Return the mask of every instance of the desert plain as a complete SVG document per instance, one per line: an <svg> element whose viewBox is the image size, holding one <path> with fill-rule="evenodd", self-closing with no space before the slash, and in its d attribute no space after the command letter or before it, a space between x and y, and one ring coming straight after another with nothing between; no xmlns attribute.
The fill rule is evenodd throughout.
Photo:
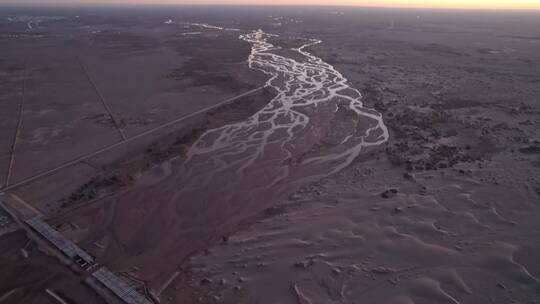
<svg viewBox="0 0 540 304"><path fill-rule="evenodd" d="M520 11L461 11L332 7L216 7L194 6L118 7L6 7L0 11L0 172L2 188L0 217L0 303L81 303L122 303L119 297L92 289L86 282L92 273L73 265L25 226L24 220L38 216L124 280L153 303L540 303L540 13Z"/></svg>

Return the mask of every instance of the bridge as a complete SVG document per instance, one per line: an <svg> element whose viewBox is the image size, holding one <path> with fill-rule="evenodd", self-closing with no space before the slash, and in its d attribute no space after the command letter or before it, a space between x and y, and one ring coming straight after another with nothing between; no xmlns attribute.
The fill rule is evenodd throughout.
<svg viewBox="0 0 540 304"><path fill-rule="evenodd" d="M149 300L105 267L101 267L92 273L91 272L100 266L95 261L93 257L70 240L66 238L58 231L43 221L41 217L37 216L25 221L28 225L40 235L51 243L66 256L73 261L87 272L91 273L94 278L111 292L127 304L154 304ZM93 284L89 285L95 288Z"/></svg>

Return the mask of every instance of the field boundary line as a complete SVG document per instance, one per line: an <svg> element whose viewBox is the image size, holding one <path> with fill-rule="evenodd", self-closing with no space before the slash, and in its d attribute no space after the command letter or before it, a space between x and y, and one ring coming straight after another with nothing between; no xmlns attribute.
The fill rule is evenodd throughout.
<svg viewBox="0 0 540 304"><path fill-rule="evenodd" d="M109 106L105 98L102 94L93 80L87 69L83 63L80 57L76 57L80 65L83 70L85 75L95 91L113 123L119 134L122 140L124 141L127 139L123 129L120 126L120 124Z"/></svg>
<svg viewBox="0 0 540 304"><path fill-rule="evenodd" d="M165 123L161 125L128 138L125 140L115 143L78 157L64 163L56 167L27 178L14 184L0 189L0 192L8 191L33 182L43 177L50 175L88 159L108 151L156 132L193 117L207 112L231 102L259 91L263 90L267 86L262 86L230 98L213 105Z"/></svg>
<svg viewBox="0 0 540 304"><path fill-rule="evenodd" d="M13 167L15 159L15 152L22 127L23 120L24 116L24 108L26 96L26 88L27 74L28 62L25 62L23 73L23 79L21 97L19 106L17 127L12 143L10 151L10 159L9 163L6 177L5 182L5 187L9 186L13 170Z"/></svg>

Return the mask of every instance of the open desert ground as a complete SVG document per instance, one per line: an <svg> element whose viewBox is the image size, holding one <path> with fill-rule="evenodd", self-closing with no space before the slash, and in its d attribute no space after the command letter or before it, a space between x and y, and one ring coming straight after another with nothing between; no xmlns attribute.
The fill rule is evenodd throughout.
<svg viewBox="0 0 540 304"><path fill-rule="evenodd" d="M66 263L24 227L21 221L37 215L147 297L147 301L165 303L531 303L540 303L540 13L519 11L459 11L333 7L168 7L6 8L0 12L0 181L3 185L1 200L13 214L1 210L0 245L0 303L56 303L48 289L68 303L116 303L120 299L99 294L85 283L90 274Z"/></svg>

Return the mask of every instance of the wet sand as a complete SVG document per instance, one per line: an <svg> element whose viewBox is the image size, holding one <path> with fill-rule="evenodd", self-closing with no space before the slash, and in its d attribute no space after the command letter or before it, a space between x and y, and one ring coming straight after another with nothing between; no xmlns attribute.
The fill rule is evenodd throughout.
<svg viewBox="0 0 540 304"><path fill-rule="evenodd" d="M539 263L532 257L539 252L538 235L539 169L534 147L538 145L538 75L526 62L538 62L539 57L531 53L539 46L531 40L522 44L500 38L492 39L469 28L470 23L419 21L413 14L396 16L393 28L371 24L372 28L361 30L354 35L339 25L319 36L323 44L312 48L314 53L333 65L357 86L364 95L363 102L381 112L391 133L388 143L357 158L354 163L333 176L304 186L299 191L266 210L259 221L191 260L190 269L195 273L192 284L209 292L208 299L245 303L421 303L483 303L536 302L540 294ZM498 25L494 19L482 29L500 37L508 29ZM486 54L479 47L508 49L513 48L512 55L502 52ZM519 29L530 34L531 28L524 26Z"/></svg>

